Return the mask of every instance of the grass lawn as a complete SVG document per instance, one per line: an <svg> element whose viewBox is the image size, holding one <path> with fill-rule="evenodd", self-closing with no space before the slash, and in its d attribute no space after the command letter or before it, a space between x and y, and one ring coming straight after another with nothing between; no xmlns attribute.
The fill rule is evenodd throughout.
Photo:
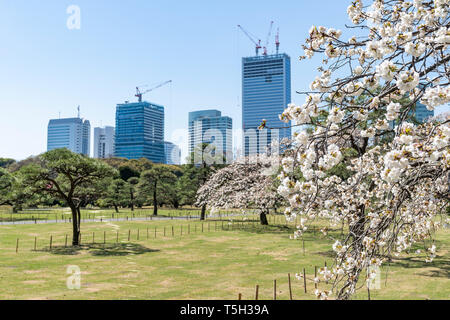
<svg viewBox="0 0 450 320"><path fill-rule="evenodd" d="M330 254L331 241L316 234L308 233L305 238L305 254L302 247L302 241L288 240L294 225L286 225L280 216L277 224L262 228L250 219L239 221L234 218L231 226L228 221L210 220L202 224L197 221L140 221L88 223L82 225L82 247L78 249L65 248L65 237L67 233L70 242L71 224L16 225L0 226L0 299L236 299L240 292L244 300L254 298L255 284L259 285L259 299L273 299L273 280L277 279L277 299L289 299L288 276L290 272L294 299L315 299L313 282L308 281L305 295L302 281L295 279L294 274L305 268L309 279L313 278L315 266L331 265L333 260ZM404 256L383 269L381 290L371 291L371 299L448 299L450 295L450 236L448 230L441 230L437 237L438 256L432 264L423 263L424 255ZM69 290L66 286L66 270L69 265L78 265L82 271L81 290ZM367 293L364 289L355 298L367 300ZM37 251L32 250L37 236ZM19 240L19 248L16 254L17 237ZM50 250L50 237L52 237L52 250ZM106 244L102 243L106 234Z"/></svg>
<svg viewBox="0 0 450 320"><path fill-rule="evenodd" d="M11 207L0 207L0 222L11 222L33 220L43 221L50 220L62 221L71 219L71 211L67 208L41 209L31 209L20 211L17 213L13 213ZM111 209L81 209L81 220L107 218L131 218L141 218L153 215L153 208L145 208L141 209L137 208L133 211L121 208L118 213ZM162 208L158 208L158 216L163 217L175 217L200 216L200 210L195 208L174 209ZM221 213L222 214L226 214L225 212Z"/></svg>

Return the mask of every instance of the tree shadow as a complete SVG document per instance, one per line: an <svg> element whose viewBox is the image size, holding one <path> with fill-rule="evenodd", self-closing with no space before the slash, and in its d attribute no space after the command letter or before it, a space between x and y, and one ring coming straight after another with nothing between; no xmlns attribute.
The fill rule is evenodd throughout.
<svg viewBox="0 0 450 320"><path fill-rule="evenodd" d="M93 244L83 244L79 246L60 246L52 247L52 250L48 247L44 249L37 251L44 252L49 252L56 255L77 255L84 251L94 256L119 256L138 255L155 252L159 252L161 250L147 248L139 244L133 243L125 243L105 244L95 243Z"/></svg>
<svg viewBox="0 0 450 320"><path fill-rule="evenodd" d="M425 261L425 257L411 257L393 258L391 262L390 261L390 266L410 269L413 268L418 269L435 268L439 270L424 270L417 274L430 277L439 277L450 278L450 258L443 256L436 256L433 261L434 262L428 263Z"/></svg>

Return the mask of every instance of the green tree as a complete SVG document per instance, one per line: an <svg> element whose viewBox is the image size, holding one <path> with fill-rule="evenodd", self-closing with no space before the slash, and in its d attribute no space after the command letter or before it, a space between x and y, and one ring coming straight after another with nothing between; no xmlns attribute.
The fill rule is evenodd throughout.
<svg viewBox="0 0 450 320"><path fill-rule="evenodd" d="M72 244L75 246L79 245L79 240L81 217L80 210L83 200L77 192L86 187L94 185L104 178L118 175L118 172L104 162L95 159L91 159L78 154L73 153L67 149L57 149L45 153L39 156L40 161L39 165L33 164L26 167L21 170L24 175L24 187L28 189L33 193L43 193L62 200L70 207L72 213L73 231L73 235Z"/></svg>
<svg viewBox="0 0 450 320"><path fill-rule="evenodd" d="M164 199L164 195L170 187L175 184L177 178L170 167L165 165L155 165L152 169L145 171L141 174L140 182L138 187L140 195L146 196L150 194L152 195L152 202L154 209L153 215L154 213L155 217L158 213L158 204Z"/></svg>
<svg viewBox="0 0 450 320"><path fill-rule="evenodd" d="M10 165L15 163L16 161L14 159L6 158L0 158L0 168L8 168Z"/></svg>

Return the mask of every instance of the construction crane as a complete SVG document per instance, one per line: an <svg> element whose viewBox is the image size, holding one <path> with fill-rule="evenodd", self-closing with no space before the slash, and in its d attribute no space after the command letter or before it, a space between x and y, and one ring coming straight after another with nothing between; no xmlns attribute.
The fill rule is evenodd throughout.
<svg viewBox="0 0 450 320"><path fill-rule="evenodd" d="M276 50L276 54L280 53L279 52L280 43L279 36L279 28L277 28L277 34L275 38Z"/></svg>
<svg viewBox="0 0 450 320"><path fill-rule="evenodd" d="M274 22L272 21L271 20L269 31L267 36L265 45L263 49L263 55L266 56L267 56L268 52L267 51L269 50L267 50L269 43L272 32Z"/></svg>
<svg viewBox="0 0 450 320"><path fill-rule="evenodd" d="M258 56L259 52L259 51L262 47L261 46L261 40L259 39L257 40L253 39L257 37L251 35L240 25L238 25L238 29L239 27L245 35L255 44L256 50L256 56Z"/></svg>
<svg viewBox="0 0 450 320"><path fill-rule="evenodd" d="M139 87L136 87L136 95L135 95L138 99L139 102L142 102L142 97L143 95L161 87L167 84L172 83L172 80L170 80L159 84L158 85L143 92L142 93Z"/></svg>

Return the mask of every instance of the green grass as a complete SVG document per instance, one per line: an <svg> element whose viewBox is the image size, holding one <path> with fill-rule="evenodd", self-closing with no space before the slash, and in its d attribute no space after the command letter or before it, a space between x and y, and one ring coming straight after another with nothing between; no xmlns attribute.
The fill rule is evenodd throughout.
<svg viewBox="0 0 450 320"><path fill-rule="evenodd" d="M24 210L17 213L12 212L11 208L5 207L0 208L0 222L34 221L35 220L41 221L54 220L60 221L69 220L71 217L71 213L70 209L66 208ZM118 213L111 209L85 209L81 210L81 220L107 218L124 218L143 218L153 215L153 209L149 208L139 209L137 208L133 211L126 209L120 209ZM163 217L192 217L200 215L200 210L196 208L175 209L159 208L158 211L158 216ZM225 212L220 212L221 215L226 215L230 213L230 211Z"/></svg>
<svg viewBox="0 0 450 320"><path fill-rule="evenodd" d="M287 274L291 274L294 299L314 299L312 282L307 282L307 295L303 291L303 282L295 279L294 274L306 268L307 278L313 278L314 266L331 265L333 260L330 254L331 241L311 232L305 236L305 255L302 248L302 241L289 240L294 224L286 225L282 217L276 217L277 224L266 227L259 226L255 217L248 216L243 219L234 217L231 225L229 221L211 220L203 223L193 220L139 221L88 223L82 225L82 247L77 249L65 247L65 236L71 233L71 224L16 225L0 226L0 299L236 299L240 292L244 300L254 298L255 285L259 285L260 299L273 299L273 280L277 279L277 299L289 299ZM389 268L383 268L382 289L370 292L372 299L448 299L450 295L450 258L449 249L450 237L446 229L437 234L438 256L433 263L427 264L415 256L405 256L393 261ZM70 265L80 266L82 273L82 286L80 290L67 290L66 285L66 268ZM363 290L355 298L367 300L367 292ZM37 251L33 251L35 238L37 236ZM19 250L16 254L16 239L19 238ZM102 242L106 233L106 245ZM52 251L50 247L50 237L52 237ZM388 270L388 282L384 284ZM119 231L119 242L115 241ZM269 221L274 224L274 216ZM172 225L175 231L172 237Z"/></svg>

